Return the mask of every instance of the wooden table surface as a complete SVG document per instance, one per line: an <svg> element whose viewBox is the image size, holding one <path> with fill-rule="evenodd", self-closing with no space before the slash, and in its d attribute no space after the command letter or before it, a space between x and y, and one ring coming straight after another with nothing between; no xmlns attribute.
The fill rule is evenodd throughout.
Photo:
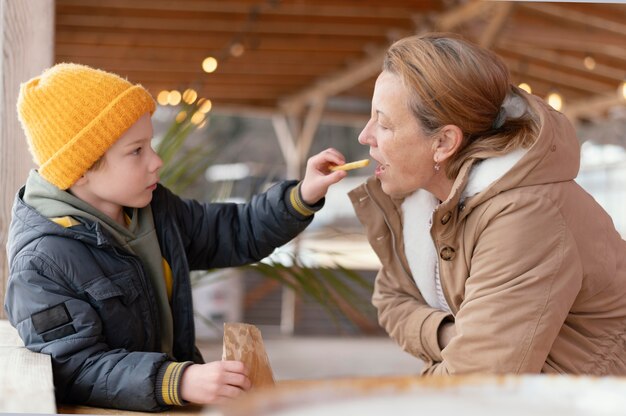
<svg viewBox="0 0 626 416"><path fill-rule="evenodd" d="M0 320L0 413L56 413L51 361L49 355L32 352L25 348L16 331L7 320Z"/></svg>

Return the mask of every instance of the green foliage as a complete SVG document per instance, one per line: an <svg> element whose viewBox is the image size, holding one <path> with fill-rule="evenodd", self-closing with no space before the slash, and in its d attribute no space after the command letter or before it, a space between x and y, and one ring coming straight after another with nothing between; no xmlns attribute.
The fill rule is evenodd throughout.
<svg viewBox="0 0 626 416"><path fill-rule="evenodd" d="M175 193L180 194L200 177L210 165L216 152L216 146L210 142L190 147L185 146L188 138L200 126L192 121L194 115L200 119L200 114L197 104L186 104L178 115L185 115L174 121L159 142L155 149L163 161L163 166L160 172L161 183L170 189Z"/></svg>

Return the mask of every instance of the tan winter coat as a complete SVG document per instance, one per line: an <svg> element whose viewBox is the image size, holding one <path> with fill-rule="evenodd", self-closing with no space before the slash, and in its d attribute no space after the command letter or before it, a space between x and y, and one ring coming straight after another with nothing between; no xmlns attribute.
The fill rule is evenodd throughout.
<svg viewBox="0 0 626 416"><path fill-rule="evenodd" d="M467 183L471 167L468 163L461 169L449 197L433 213L431 233L436 249L443 292L453 314L429 307L415 285L406 259L403 242L401 200L393 200L382 192L378 180L372 178L349 194L358 217L365 227L368 239L383 265L377 277L373 299L382 326L404 350L425 361L424 374L495 373L556 373L606 375L626 375L626 243L616 231L610 217L574 180L579 170L579 144L572 127L565 117L537 99L532 99L532 107L541 117L541 132L536 142L516 165L480 193L461 202L461 194ZM438 345L437 332L443 320L454 320L457 334L443 351Z"/></svg>

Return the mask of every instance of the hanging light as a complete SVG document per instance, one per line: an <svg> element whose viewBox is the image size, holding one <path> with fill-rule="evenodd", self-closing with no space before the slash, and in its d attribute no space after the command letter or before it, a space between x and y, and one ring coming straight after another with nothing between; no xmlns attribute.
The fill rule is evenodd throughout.
<svg viewBox="0 0 626 416"><path fill-rule="evenodd" d="M201 113L206 114L210 111L212 107L212 103L210 99L207 99L203 98L199 100L197 104Z"/></svg>
<svg viewBox="0 0 626 416"><path fill-rule="evenodd" d="M192 115L191 120L191 122L196 125L198 125L202 123L205 119L205 114L199 111L197 111Z"/></svg>
<svg viewBox="0 0 626 416"><path fill-rule="evenodd" d="M184 102L188 104L192 104L196 100L197 96L197 92L193 89L188 89L183 92L182 97Z"/></svg>
<svg viewBox="0 0 626 416"><path fill-rule="evenodd" d="M181 100L181 94L178 90L173 90L169 92L168 97L168 103L173 106L175 106L179 104Z"/></svg>
<svg viewBox="0 0 626 416"><path fill-rule="evenodd" d="M239 42L236 42L231 45L229 50L230 54L234 57L240 57L245 52L245 48L243 44Z"/></svg>
<svg viewBox="0 0 626 416"><path fill-rule="evenodd" d="M619 89L619 93L620 93L622 98L626 100L626 78L620 85Z"/></svg>
<svg viewBox="0 0 626 416"><path fill-rule="evenodd" d="M559 111L562 109L563 105L563 99L561 95L557 92L555 91L551 91L553 92L549 93L546 99L549 105L555 109L555 110Z"/></svg>
<svg viewBox="0 0 626 416"><path fill-rule="evenodd" d="M592 71L596 66L596 62L594 58L590 55L588 55L583 59L583 63L586 69Z"/></svg>
<svg viewBox="0 0 626 416"><path fill-rule="evenodd" d="M165 90L161 90L157 96L157 100L158 104L164 106L168 105L168 101L169 91Z"/></svg>
<svg viewBox="0 0 626 416"><path fill-rule="evenodd" d="M530 85L527 83L522 82L522 83L519 84L518 87L519 88L525 91L530 94L532 93L532 89Z"/></svg>
<svg viewBox="0 0 626 416"><path fill-rule="evenodd" d="M210 73L214 72L217 69L218 63L217 59L213 57L209 56L209 57L205 58L202 63L202 67L205 72Z"/></svg>

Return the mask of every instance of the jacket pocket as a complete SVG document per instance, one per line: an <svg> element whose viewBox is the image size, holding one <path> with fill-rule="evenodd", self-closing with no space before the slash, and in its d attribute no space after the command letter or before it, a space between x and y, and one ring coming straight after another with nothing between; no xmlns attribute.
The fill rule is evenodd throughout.
<svg viewBox="0 0 626 416"><path fill-rule="evenodd" d="M129 305L138 297L138 292L130 275L126 274L121 276L103 277L96 280L85 289L85 292L97 302L102 302L108 299L119 297L124 305Z"/></svg>
<svg viewBox="0 0 626 416"><path fill-rule="evenodd" d="M124 348L130 350L146 349L147 332L149 325L149 314L144 301L141 301L141 294L137 289L131 273L126 272L116 275L97 278L84 289L91 305L97 312L101 321L106 344L113 348Z"/></svg>

